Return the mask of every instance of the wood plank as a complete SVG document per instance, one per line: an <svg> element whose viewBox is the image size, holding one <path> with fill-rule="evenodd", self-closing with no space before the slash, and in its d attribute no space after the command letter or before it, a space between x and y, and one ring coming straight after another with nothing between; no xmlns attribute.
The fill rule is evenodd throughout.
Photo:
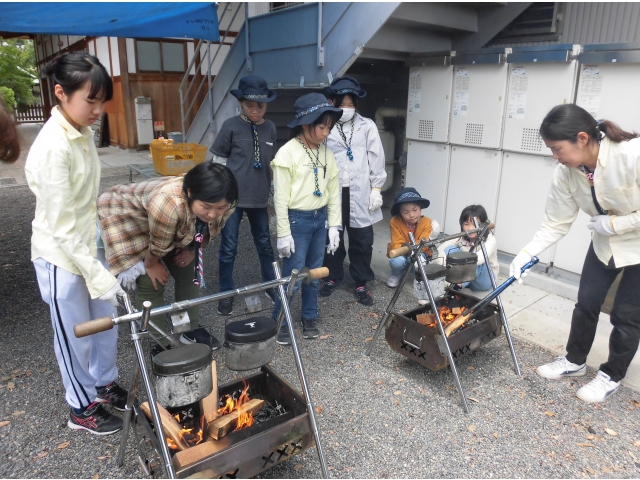
<svg viewBox="0 0 640 480"><path fill-rule="evenodd" d="M216 363L214 360L212 363L212 380L213 388L211 394L210 394L202 400L202 407L205 418L207 424L218 418L218 393L217 370Z"/></svg>
<svg viewBox="0 0 640 480"><path fill-rule="evenodd" d="M422 314L417 314L416 319L419 324L427 326L435 324L436 320L435 318L435 314L429 313L426 313Z"/></svg>
<svg viewBox="0 0 640 480"><path fill-rule="evenodd" d="M207 430L209 433L209 437L218 440L226 435L236 427L238 418L241 414L249 412L255 414L261 410L264 404L264 400L260 399L251 399L244 404L238 409L229 414L224 415L209 423Z"/></svg>
<svg viewBox="0 0 640 480"><path fill-rule="evenodd" d="M218 440L209 440L194 446L186 450L175 453L172 459L175 469L181 469L210 456L226 448L231 445L231 442L226 439ZM216 478L215 474L210 476L201 478Z"/></svg>
<svg viewBox="0 0 640 480"><path fill-rule="evenodd" d="M179 450L184 450L189 449L189 446L185 440L181 437L180 432L182 428L172 415L163 407L158 403L157 403L163 430L166 436L172 440L177 445ZM148 402L145 402L140 405L140 409L144 412L148 419L153 420L152 414Z"/></svg>

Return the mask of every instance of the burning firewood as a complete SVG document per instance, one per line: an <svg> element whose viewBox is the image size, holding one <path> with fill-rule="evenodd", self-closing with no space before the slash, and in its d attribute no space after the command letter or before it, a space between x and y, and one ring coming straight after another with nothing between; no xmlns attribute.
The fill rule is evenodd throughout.
<svg viewBox="0 0 640 480"><path fill-rule="evenodd" d="M242 415L252 416L261 410L264 404L264 400L260 399L251 399L241 405L231 412L220 417L208 424L209 437L218 440L226 435L231 431L237 428L242 420Z"/></svg>
<svg viewBox="0 0 640 480"><path fill-rule="evenodd" d="M214 420L219 416L218 411L218 391L217 372L216 363L214 360L212 363L212 382L213 388L211 394L206 397L202 400L202 407L206 423L208 423Z"/></svg>
<svg viewBox="0 0 640 480"><path fill-rule="evenodd" d="M435 314L430 313L426 313L424 314L418 314L416 317L417 322L422 325L428 326L435 325L436 321L435 316Z"/></svg>
<svg viewBox="0 0 640 480"><path fill-rule="evenodd" d="M470 311L464 315L458 315L445 329L445 333L448 338L455 330L456 330L465 324L469 320L471 315L474 311Z"/></svg>
<svg viewBox="0 0 640 480"><path fill-rule="evenodd" d="M171 440L176 446L178 450L184 450L189 448L189 446L182 436L182 427L168 411L158 403L157 403L163 430L167 438ZM152 414L148 402L145 402L140 405L140 409L144 412L148 419L153 420Z"/></svg>
<svg viewBox="0 0 640 480"><path fill-rule="evenodd" d="M178 470L210 456L230 446L231 442L226 439L220 441L212 440L207 441L183 451L178 452L174 455L172 460L174 465ZM218 473L217 477L214 471L210 476L199 478L217 478L222 474Z"/></svg>

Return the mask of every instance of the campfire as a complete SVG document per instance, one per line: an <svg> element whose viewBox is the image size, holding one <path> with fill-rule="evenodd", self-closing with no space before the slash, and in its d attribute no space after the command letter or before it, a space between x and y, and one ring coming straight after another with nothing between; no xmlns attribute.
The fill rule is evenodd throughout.
<svg viewBox="0 0 640 480"><path fill-rule="evenodd" d="M249 386L247 382L243 380L243 385L244 387L236 401L231 395L226 395L221 399L221 403L224 405L217 411L220 416L231 414L237 411L238 413L236 421L235 431L251 426L254 422L253 414L251 409L248 410L242 407L250 401L249 395L248 394Z"/></svg>
<svg viewBox="0 0 640 480"><path fill-rule="evenodd" d="M467 309L461 302L460 296L454 294L453 296L444 298L440 303L437 309L444 326L445 327L452 323L459 315L463 314ZM416 320L421 324L434 329L437 327L435 314L431 313L417 314Z"/></svg>
<svg viewBox="0 0 640 480"><path fill-rule="evenodd" d="M201 414L199 421L192 421L194 420L188 411L186 412L183 411L174 415L173 415L175 419L182 428L179 432L179 437L190 447L200 444L204 440L205 434L205 417ZM167 437L167 444L169 448L176 451L180 450L178 443ZM189 424L193 425L194 423L197 425L188 428Z"/></svg>

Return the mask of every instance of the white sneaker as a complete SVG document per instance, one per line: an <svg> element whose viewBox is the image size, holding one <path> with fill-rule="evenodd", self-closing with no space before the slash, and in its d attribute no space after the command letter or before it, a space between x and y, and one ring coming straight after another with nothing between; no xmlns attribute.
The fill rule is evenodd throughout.
<svg viewBox="0 0 640 480"><path fill-rule="evenodd" d="M391 288L396 288L399 284L401 279L401 275L390 275L390 276L387 281L387 286Z"/></svg>
<svg viewBox="0 0 640 480"><path fill-rule="evenodd" d="M583 376L586 372L586 364L578 365L568 361L565 356L558 356L556 360L550 363L537 367L536 371L539 376L549 379L559 379L565 377Z"/></svg>
<svg viewBox="0 0 640 480"><path fill-rule="evenodd" d="M428 300L424 300L420 299L419 301L418 299L418 304L421 305L425 305L429 304L429 301Z"/></svg>
<svg viewBox="0 0 640 480"><path fill-rule="evenodd" d="M588 403L597 403L604 402L605 399L616 391L620 386L620 382L615 382L610 379L609 375L601 371L598 371L596 377L591 381L579 389L576 393L577 397Z"/></svg>

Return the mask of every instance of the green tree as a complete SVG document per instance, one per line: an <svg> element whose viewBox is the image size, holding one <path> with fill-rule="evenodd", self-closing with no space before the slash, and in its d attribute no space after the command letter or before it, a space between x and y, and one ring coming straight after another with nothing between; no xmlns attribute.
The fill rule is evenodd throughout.
<svg viewBox="0 0 640 480"><path fill-rule="evenodd" d="M37 76L34 45L32 40L19 38L17 39L4 39L0 36L0 86L8 87L15 93L15 101L19 104L32 104L36 99L32 93L32 87Z"/></svg>
<svg viewBox="0 0 640 480"><path fill-rule="evenodd" d="M16 105L15 96L13 90L7 87L0 86L0 95L7 109L12 113Z"/></svg>

